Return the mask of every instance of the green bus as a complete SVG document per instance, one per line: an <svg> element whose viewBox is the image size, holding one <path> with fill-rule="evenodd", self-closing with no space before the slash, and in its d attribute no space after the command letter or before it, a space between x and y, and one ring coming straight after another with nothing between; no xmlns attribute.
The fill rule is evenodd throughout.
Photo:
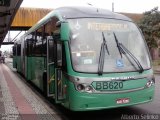
<svg viewBox="0 0 160 120"><path fill-rule="evenodd" d="M150 102L153 100L155 88L155 82L149 51L143 36L140 30L132 20L123 15L99 8L89 7L62 7L54 10L47 15L31 28L15 42L13 49L13 67L25 77L27 81L31 82L41 90L46 96L54 99L56 104L58 103L71 110L76 111L82 111L97 110L128 106Z"/></svg>

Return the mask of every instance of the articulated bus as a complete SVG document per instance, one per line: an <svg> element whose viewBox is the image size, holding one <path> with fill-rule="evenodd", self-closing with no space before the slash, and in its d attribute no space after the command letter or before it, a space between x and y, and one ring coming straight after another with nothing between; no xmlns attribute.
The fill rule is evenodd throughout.
<svg viewBox="0 0 160 120"><path fill-rule="evenodd" d="M39 88L46 96L54 99L56 104L58 103L71 110L76 111L81 111L98 110L110 108L129 106L144 103L151 102L154 96L155 84L149 51L143 36L140 30L134 22L126 16L103 9L91 7L62 7L54 10L47 15L31 28L15 42L13 49L13 67L25 77L27 81L29 81Z"/></svg>

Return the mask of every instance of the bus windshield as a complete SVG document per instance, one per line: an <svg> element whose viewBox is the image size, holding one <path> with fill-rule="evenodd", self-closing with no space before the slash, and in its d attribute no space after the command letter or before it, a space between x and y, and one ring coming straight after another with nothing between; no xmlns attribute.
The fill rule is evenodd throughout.
<svg viewBox="0 0 160 120"><path fill-rule="evenodd" d="M113 19L95 18L80 18L78 19L68 19L71 30L70 41L70 43L72 64L75 71L81 72L94 73L98 73L98 68L100 60L102 48L101 48L105 37L105 44L107 45L107 49L104 48L103 59L103 71L104 73L111 72L120 72L139 71L139 66L135 63L135 59L133 59L125 53L121 55L117 46L116 40L124 46L136 59L143 68L145 71L145 69L149 69L151 66L148 52L147 47L141 34L139 30L135 24L131 22L127 21Z"/></svg>

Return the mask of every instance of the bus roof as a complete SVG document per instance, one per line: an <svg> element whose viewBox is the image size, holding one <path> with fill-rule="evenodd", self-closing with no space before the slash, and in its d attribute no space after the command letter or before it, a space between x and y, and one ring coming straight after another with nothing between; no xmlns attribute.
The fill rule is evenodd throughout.
<svg viewBox="0 0 160 120"><path fill-rule="evenodd" d="M62 7L57 9L54 11L58 11L61 14L63 18L68 18L66 19L73 18L86 18L84 17L89 18L107 18L120 19L129 21L133 21L131 19L121 14L120 14L113 12L110 11L105 9L92 7Z"/></svg>

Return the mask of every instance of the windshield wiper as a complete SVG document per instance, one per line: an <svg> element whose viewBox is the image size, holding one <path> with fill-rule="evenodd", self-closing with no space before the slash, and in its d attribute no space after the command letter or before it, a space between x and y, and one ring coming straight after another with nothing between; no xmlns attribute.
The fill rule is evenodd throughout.
<svg viewBox="0 0 160 120"><path fill-rule="evenodd" d="M117 45L117 47L121 56L122 59L122 54L126 55L126 53L131 57L138 66L140 70L139 71L141 74L144 70L138 59L125 47L121 42L120 44L117 38L115 33L113 32L114 37ZM127 56L127 58L128 58L128 57Z"/></svg>
<svg viewBox="0 0 160 120"><path fill-rule="evenodd" d="M98 74L101 75L103 74L104 61L105 57L105 48L109 56L109 52L108 48L105 37L103 31L102 33L103 41L101 45L101 47L99 59L98 68Z"/></svg>
<svg viewBox="0 0 160 120"><path fill-rule="evenodd" d="M125 54L122 48L121 47L119 42L114 32L113 33L114 37L116 42L119 53L122 59L122 53Z"/></svg>

